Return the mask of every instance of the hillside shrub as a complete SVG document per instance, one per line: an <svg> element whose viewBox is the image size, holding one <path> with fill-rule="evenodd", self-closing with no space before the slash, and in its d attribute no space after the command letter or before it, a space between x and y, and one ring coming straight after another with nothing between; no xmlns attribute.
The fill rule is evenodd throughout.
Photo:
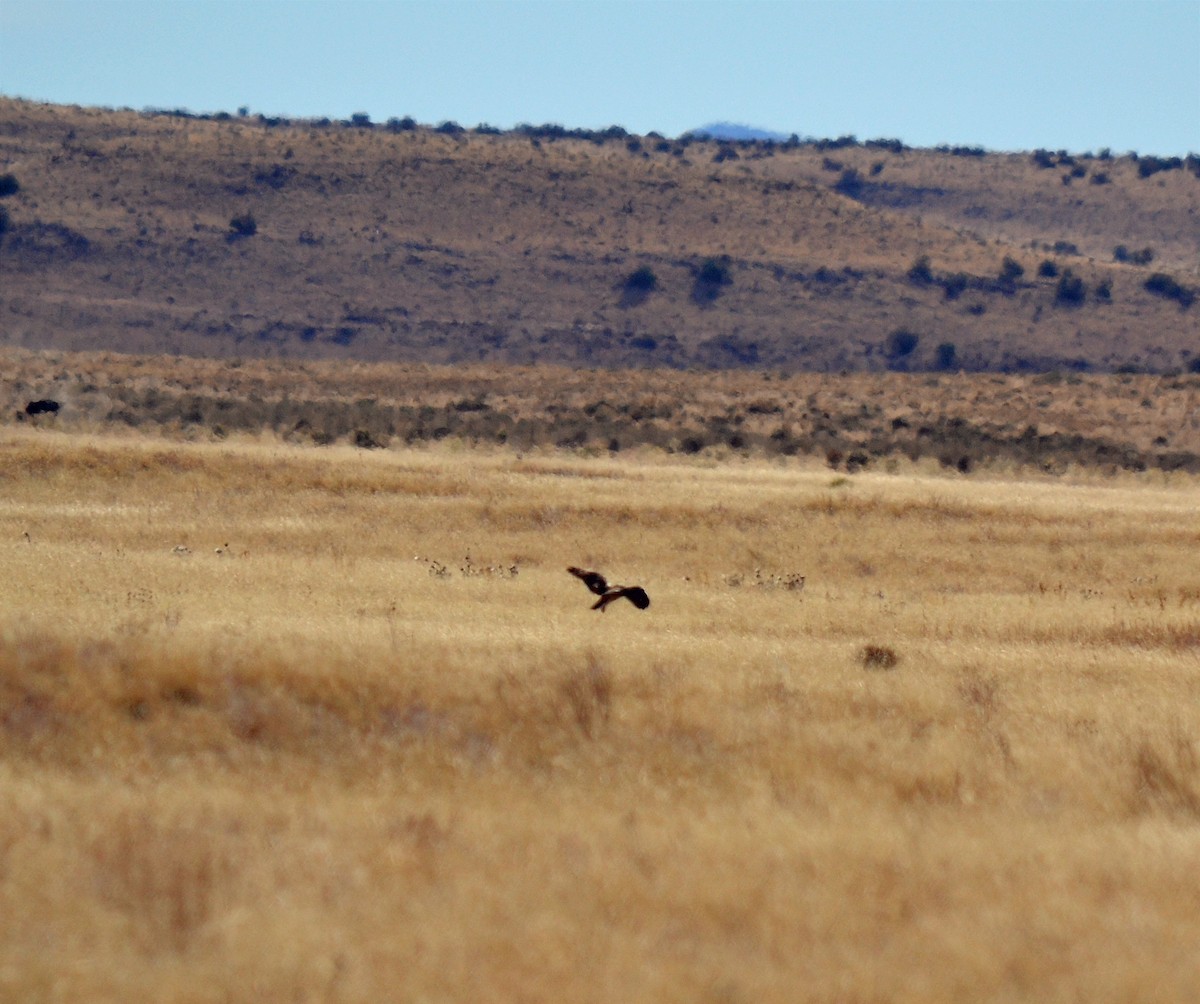
<svg viewBox="0 0 1200 1004"><path fill-rule="evenodd" d="M654 291L658 286L657 276L649 266L641 266L626 277L624 284L625 289L634 292L648 293Z"/></svg>
<svg viewBox="0 0 1200 1004"><path fill-rule="evenodd" d="M1059 269L1057 264L1053 260L1046 259L1041 262L1038 268L1038 276L1042 278L1056 278L1059 274Z"/></svg>
<svg viewBox="0 0 1200 1004"><path fill-rule="evenodd" d="M7 197L16 194L20 189L20 185L16 177L10 172L0 176L0 197Z"/></svg>
<svg viewBox="0 0 1200 1004"><path fill-rule="evenodd" d="M929 257L924 255L917 258L907 272L907 277L910 282L921 285L931 285L934 281L934 275L931 268Z"/></svg>
<svg viewBox="0 0 1200 1004"><path fill-rule="evenodd" d="M1121 263L1140 265L1147 265L1155 258L1155 252L1150 246L1137 251L1130 251L1126 245L1122 244L1115 247L1113 253L1114 260Z"/></svg>
<svg viewBox="0 0 1200 1004"><path fill-rule="evenodd" d="M352 114L349 121L351 126L357 128L364 128L368 129L373 127L369 114L365 112L357 112Z"/></svg>
<svg viewBox="0 0 1200 1004"><path fill-rule="evenodd" d="M0 207L0 236L1 236L8 231L10 224L10 216L6 208Z"/></svg>
<svg viewBox="0 0 1200 1004"><path fill-rule="evenodd" d="M945 370L950 370L954 368L957 360L957 353L955 343L943 342L937 346L936 353L936 364L938 369Z"/></svg>
<svg viewBox="0 0 1200 1004"><path fill-rule="evenodd" d="M249 212L232 217L229 224L230 230L228 237L230 241L249 237L255 235L257 231L257 222Z"/></svg>
<svg viewBox="0 0 1200 1004"><path fill-rule="evenodd" d="M859 171L853 167L843 171L834 187L838 193L849 198L856 199L861 196L865 187L865 183Z"/></svg>
<svg viewBox="0 0 1200 1004"><path fill-rule="evenodd" d="M969 276L961 272L946 275L942 280L942 284L946 299L951 300L956 300L967 289L969 282Z"/></svg>
<svg viewBox="0 0 1200 1004"><path fill-rule="evenodd" d="M1139 177L1144 179L1162 171L1183 169L1183 160L1179 157L1162 158L1148 155L1138 159L1138 171Z"/></svg>
<svg viewBox="0 0 1200 1004"><path fill-rule="evenodd" d="M999 277L1002 283L1010 286L1013 285L1023 277L1025 273L1024 267L1016 260L1010 256L1005 256L1002 262Z"/></svg>
<svg viewBox="0 0 1200 1004"><path fill-rule="evenodd" d="M723 287L732 283L728 258L709 258L704 261L696 273L692 294L693 299L698 303L710 303L718 297Z"/></svg>
<svg viewBox="0 0 1200 1004"><path fill-rule="evenodd" d="M919 342L919 336L906 329L897 329L889 335L884 344L884 350L890 366L895 366L913 353Z"/></svg>
<svg viewBox="0 0 1200 1004"><path fill-rule="evenodd" d="M1166 298L1176 300L1185 309L1191 305L1195 298L1195 292L1183 286L1171 276L1165 273L1154 273L1144 282L1144 288L1151 293Z"/></svg>
<svg viewBox="0 0 1200 1004"><path fill-rule="evenodd" d="M1062 273L1056 288L1055 301L1058 306L1074 307L1082 305L1085 300L1087 289L1085 283L1068 268Z"/></svg>
<svg viewBox="0 0 1200 1004"><path fill-rule="evenodd" d="M417 124L414 119L409 116L401 118L392 117L387 120L386 127L388 131L396 133L416 130Z"/></svg>

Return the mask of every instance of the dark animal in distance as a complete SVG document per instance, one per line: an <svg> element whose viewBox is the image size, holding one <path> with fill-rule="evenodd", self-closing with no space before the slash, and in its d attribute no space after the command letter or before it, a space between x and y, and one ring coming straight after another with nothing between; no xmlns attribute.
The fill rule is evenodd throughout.
<svg viewBox="0 0 1200 1004"><path fill-rule="evenodd" d="M60 410L61 406L59 402L51 399L43 399L29 402L25 408L25 414L29 416L34 416L42 414L55 414Z"/></svg>
<svg viewBox="0 0 1200 1004"><path fill-rule="evenodd" d="M589 590L601 598L590 608L603 612L608 604L620 598L626 598L639 609L647 609L651 602L644 589L639 586L610 585L602 575L596 572L570 566L567 571L583 581Z"/></svg>

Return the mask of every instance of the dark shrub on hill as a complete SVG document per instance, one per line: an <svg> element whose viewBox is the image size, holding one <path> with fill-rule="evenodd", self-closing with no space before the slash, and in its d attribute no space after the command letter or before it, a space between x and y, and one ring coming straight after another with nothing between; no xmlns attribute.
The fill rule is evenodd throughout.
<svg viewBox="0 0 1200 1004"><path fill-rule="evenodd" d="M898 329L889 335L884 344L884 350L890 367L895 368L910 356L916 348L919 342L919 335L905 329Z"/></svg>
<svg viewBox="0 0 1200 1004"><path fill-rule="evenodd" d="M396 133L415 130L417 126L416 121L407 115L403 118L398 118L392 117L387 120L386 127L390 132Z"/></svg>
<svg viewBox="0 0 1200 1004"><path fill-rule="evenodd" d="M16 177L11 172L0 176L0 197L6 197L16 194L20 189L20 185Z"/></svg>
<svg viewBox="0 0 1200 1004"><path fill-rule="evenodd" d="M724 286L731 284L732 280L728 260L724 258L710 258L705 260L697 271L691 297L698 303L707 304L716 299Z"/></svg>
<svg viewBox="0 0 1200 1004"><path fill-rule="evenodd" d="M624 282L624 287L628 290L639 292L650 292L656 289L658 285L658 278L649 266L641 266L629 275Z"/></svg>
<svg viewBox="0 0 1200 1004"><path fill-rule="evenodd" d="M834 187L835 191L849 198L857 199L862 195L865 185L863 178L857 169L851 168L843 171Z"/></svg>
<svg viewBox="0 0 1200 1004"><path fill-rule="evenodd" d="M228 237L231 241L256 235L257 229L257 222L249 212L232 217L229 224L230 230Z"/></svg>
<svg viewBox="0 0 1200 1004"><path fill-rule="evenodd" d="M1127 246L1122 244L1115 247L1113 253L1114 260L1121 263L1140 265L1148 265L1153 259L1155 255L1153 249L1148 247L1137 251L1130 251Z"/></svg>
<svg viewBox="0 0 1200 1004"><path fill-rule="evenodd" d="M952 300L956 299L967 289L969 282L969 276L960 272L945 276L942 280L942 284L945 294L946 299Z"/></svg>
<svg viewBox="0 0 1200 1004"><path fill-rule="evenodd" d="M1059 274L1059 270L1058 265L1053 261L1048 259L1042 261L1038 268L1038 276L1044 278L1056 278Z"/></svg>
<svg viewBox="0 0 1200 1004"><path fill-rule="evenodd" d="M928 256L921 256L914 261L907 273L907 277L911 283L923 285L931 285L934 281L934 275L931 268Z"/></svg>
<svg viewBox="0 0 1200 1004"><path fill-rule="evenodd" d="M1060 278L1056 288L1055 301L1058 306L1074 307L1082 305L1085 300L1087 289L1085 283L1069 269L1066 269Z"/></svg>
<svg viewBox="0 0 1200 1004"><path fill-rule="evenodd" d="M1144 288L1153 294L1178 301L1183 308L1189 308L1195 298L1195 292L1183 286L1171 276L1165 273L1153 273L1144 284Z"/></svg>
<svg viewBox="0 0 1200 1004"><path fill-rule="evenodd" d="M1183 169L1183 161L1180 157L1161 158L1154 156L1143 156L1138 163L1138 173L1141 178L1147 178L1162 171Z"/></svg>
<svg viewBox="0 0 1200 1004"><path fill-rule="evenodd" d="M936 364L938 369L945 370L949 370L954 368L956 361L956 347L953 343L945 342L938 345L936 351Z"/></svg>

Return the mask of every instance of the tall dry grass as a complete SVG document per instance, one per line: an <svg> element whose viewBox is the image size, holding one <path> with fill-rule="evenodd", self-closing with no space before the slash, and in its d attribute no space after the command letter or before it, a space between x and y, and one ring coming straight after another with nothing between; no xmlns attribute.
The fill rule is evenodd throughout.
<svg viewBox="0 0 1200 1004"><path fill-rule="evenodd" d="M0 440L0 793L0 997L17 1000L601 1001L1194 1000L1200 986L1200 634L1200 494L1193 479L981 480L908 473L838 477L815 465L624 456L619 460L464 450L316 450L238 441L199 445L9 428ZM619 603L600 616L565 564L590 564L650 591L649 611Z"/></svg>

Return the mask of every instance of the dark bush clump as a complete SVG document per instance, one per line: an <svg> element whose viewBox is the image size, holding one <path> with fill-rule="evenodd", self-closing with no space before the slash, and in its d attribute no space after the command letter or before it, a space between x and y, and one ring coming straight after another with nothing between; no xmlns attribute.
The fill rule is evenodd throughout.
<svg viewBox="0 0 1200 1004"><path fill-rule="evenodd" d="M919 342L919 335L905 329L898 329L890 334L884 344L884 349L890 365L894 366L912 354Z"/></svg>
<svg viewBox="0 0 1200 1004"><path fill-rule="evenodd" d="M959 272L947 276L943 278L942 283L946 299L952 300L956 299L967 289L969 282L969 278L966 274Z"/></svg>
<svg viewBox="0 0 1200 1004"><path fill-rule="evenodd" d="M1130 251L1126 245L1121 244L1115 247L1113 253L1114 260L1121 263L1140 265L1148 265L1153 259L1155 254L1152 248L1147 247L1138 251Z"/></svg>
<svg viewBox="0 0 1200 1004"><path fill-rule="evenodd" d="M624 282L625 289L635 292L648 293L658 288L658 278L649 266L641 266L629 275Z"/></svg>
<svg viewBox="0 0 1200 1004"><path fill-rule="evenodd" d="M696 273L692 296L697 303L709 303L716 299L724 286L732 284L728 259L709 258L704 261Z"/></svg>
<svg viewBox="0 0 1200 1004"><path fill-rule="evenodd" d="M1153 273L1144 284L1144 288L1148 291L1162 297L1178 301L1185 309L1191 305L1195 298L1195 292L1183 286L1171 276L1165 273Z"/></svg>
<svg viewBox="0 0 1200 1004"><path fill-rule="evenodd" d="M1085 301L1087 291L1085 283L1068 268L1063 273L1057 285L1055 297L1055 301L1057 305L1072 307L1081 305Z"/></svg>
<svg viewBox="0 0 1200 1004"><path fill-rule="evenodd" d="M934 283L934 275L931 268L928 256L921 256L914 261L907 273L907 277L913 284L928 285Z"/></svg>
<svg viewBox="0 0 1200 1004"><path fill-rule="evenodd" d="M257 222L251 213L246 213L232 217L230 221L230 231L228 236L230 240L245 238L255 235L257 231Z"/></svg>
<svg viewBox="0 0 1200 1004"><path fill-rule="evenodd" d="M1002 262L999 277L1001 281L1007 285L1014 284L1023 277L1025 272L1024 268L1020 263L1010 256L1005 256Z"/></svg>
<svg viewBox="0 0 1200 1004"><path fill-rule="evenodd" d="M865 185L863 178L857 169L850 168L843 171L834 186L835 191L849 198L856 199L862 195Z"/></svg>
<svg viewBox="0 0 1200 1004"><path fill-rule="evenodd" d="M20 185L16 177L11 172L0 176L0 197L6 197L16 194L20 189Z"/></svg>
<svg viewBox="0 0 1200 1004"><path fill-rule="evenodd" d="M1051 260L1047 259L1042 261L1038 268L1038 276L1044 278L1056 278L1059 274L1059 269L1056 263Z"/></svg>
<svg viewBox="0 0 1200 1004"><path fill-rule="evenodd" d="M945 342L938 345L936 351L936 358L937 368L943 370L949 370L954 368L957 356L956 347L953 343Z"/></svg>

